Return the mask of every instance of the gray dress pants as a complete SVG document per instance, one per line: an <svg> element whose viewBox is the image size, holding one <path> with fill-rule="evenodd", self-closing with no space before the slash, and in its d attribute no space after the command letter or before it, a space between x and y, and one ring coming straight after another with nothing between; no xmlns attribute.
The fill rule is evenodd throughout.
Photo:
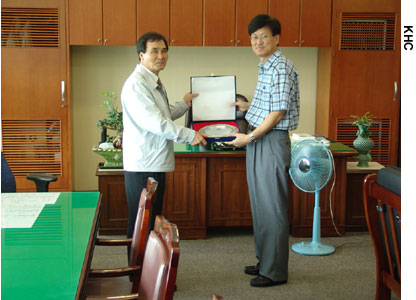
<svg viewBox="0 0 416 300"><path fill-rule="evenodd" d="M247 145L246 158L247 179L249 191L252 212L254 237L256 257L259 259L259 274L275 281L288 280L289 229L288 218L288 179L286 172L290 164L290 156L291 148L290 139L287 131L272 130L255 142Z"/></svg>

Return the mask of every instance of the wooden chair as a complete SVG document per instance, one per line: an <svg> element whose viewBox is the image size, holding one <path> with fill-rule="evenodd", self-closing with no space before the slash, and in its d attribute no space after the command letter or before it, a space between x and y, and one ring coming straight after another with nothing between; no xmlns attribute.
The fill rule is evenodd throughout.
<svg viewBox="0 0 416 300"><path fill-rule="evenodd" d="M154 231L152 231L148 241L145 254L145 258L143 262L142 277L139 284L139 295L138 299L147 300L153 299L168 300L173 299L175 287L179 257L179 233L176 225L167 221L163 216L157 216L155 222Z"/></svg>
<svg viewBox="0 0 416 300"><path fill-rule="evenodd" d="M98 289L100 293L113 286L119 286L122 291L126 291L134 293L138 293L138 284L140 279L145 250L149 231L151 206L155 197L158 183L153 178L149 177L147 183L147 187L142 191L138 207L138 211L136 219L135 226L132 238L118 239L109 239L97 238L95 244L101 246L131 246L129 261L129 267L113 269L92 269L89 271L86 289L86 294L95 294Z"/></svg>
<svg viewBox="0 0 416 300"><path fill-rule="evenodd" d="M364 205L368 228L373 242L376 257L377 275L376 300L387 299L391 299L391 290L400 297L401 295L401 257L400 252L401 242L401 196L386 188L380 180L380 176L384 176L389 170L386 168L381 170L378 175L374 174L368 175L364 180ZM387 178L388 185L392 184L392 178ZM400 186L400 174L398 180Z"/></svg>
<svg viewBox="0 0 416 300"><path fill-rule="evenodd" d="M138 281L139 293L127 293L123 294L114 292L119 288L117 286L106 290L113 291L107 296L90 296L86 299L110 299L114 300L121 299L160 300L172 300L174 292L179 258L179 233L176 225L168 222L163 216L157 216L155 222L155 226L154 230L150 232L147 242L140 278L136 277L135 280Z"/></svg>

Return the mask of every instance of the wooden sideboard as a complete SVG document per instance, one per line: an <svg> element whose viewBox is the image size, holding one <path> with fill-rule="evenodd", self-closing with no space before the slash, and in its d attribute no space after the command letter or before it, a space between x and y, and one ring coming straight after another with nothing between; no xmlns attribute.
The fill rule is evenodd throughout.
<svg viewBox="0 0 416 300"><path fill-rule="evenodd" d="M185 145L175 145L175 171L167 173L165 198L163 210L163 215L178 226L182 238L206 238L207 227L252 226L250 203L246 178L245 157L245 151L231 152L218 152L210 151L202 152L187 150ZM124 178L122 170L107 170L98 168L96 174L99 180L99 189L102 194L102 214L100 222L100 234L125 234L128 211L124 187ZM352 149L336 142L331 146L334 157L336 174L336 181L332 195L332 205L335 224L341 234L345 233L346 183L346 174L347 158L355 154ZM304 193L291 184L290 189L289 217L292 236L311 236L313 216L314 194ZM321 236L335 236L336 232L332 224L329 201L329 192L332 185L332 180L321 192L320 202L321 208Z"/></svg>
<svg viewBox="0 0 416 300"><path fill-rule="evenodd" d="M377 162L369 162L369 167L358 167L356 162L347 162L347 180L346 203L346 227L347 231L368 231L364 208L363 197L363 182L365 177L369 174L373 173L377 173L381 169L385 167Z"/></svg>

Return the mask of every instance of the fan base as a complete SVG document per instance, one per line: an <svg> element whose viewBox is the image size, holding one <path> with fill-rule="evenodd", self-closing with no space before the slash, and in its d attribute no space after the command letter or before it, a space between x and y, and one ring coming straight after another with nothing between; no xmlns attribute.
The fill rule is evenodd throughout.
<svg viewBox="0 0 416 300"><path fill-rule="evenodd" d="M335 250L335 247L334 247L330 245L319 242L301 242L292 245L292 250L298 254L314 256L321 256L328 255L332 254Z"/></svg>

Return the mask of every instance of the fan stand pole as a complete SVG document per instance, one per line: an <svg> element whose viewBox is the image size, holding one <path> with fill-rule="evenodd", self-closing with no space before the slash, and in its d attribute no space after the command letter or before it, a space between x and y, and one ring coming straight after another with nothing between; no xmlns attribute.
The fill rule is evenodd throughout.
<svg viewBox="0 0 416 300"><path fill-rule="evenodd" d="M319 190L315 194L315 205L314 210L313 225L312 242L302 242L292 245L292 250L297 253L305 255L320 256L332 254L336 250L333 246L325 244L320 242L321 233L320 232L320 217L319 194Z"/></svg>

